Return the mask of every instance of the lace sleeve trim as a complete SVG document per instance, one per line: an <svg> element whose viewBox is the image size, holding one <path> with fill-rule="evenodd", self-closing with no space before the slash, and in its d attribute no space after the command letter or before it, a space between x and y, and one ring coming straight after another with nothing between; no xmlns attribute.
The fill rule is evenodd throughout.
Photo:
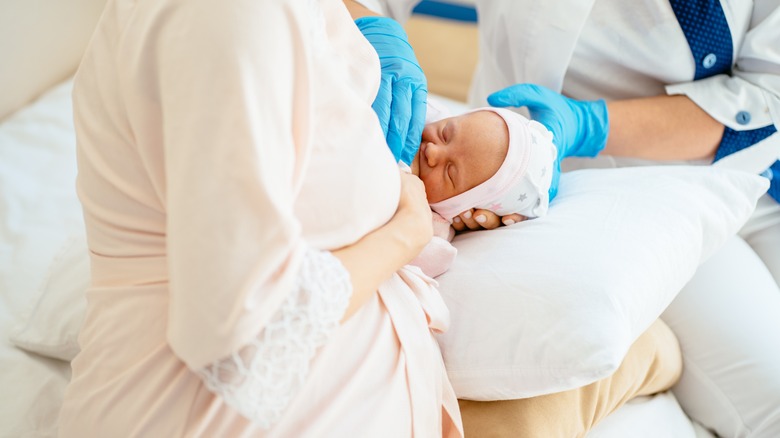
<svg viewBox="0 0 780 438"><path fill-rule="evenodd" d="M352 291L349 274L337 258L329 252L309 250L305 255L298 277L296 288L287 298L274 318L254 340L229 356L213 363L196 372L210 390L223 398L227 404L263 428L269 428L280 419L285 409L302 385L309 371L309 365L318 348L323 345L337 327L347 307Z"/></svg>

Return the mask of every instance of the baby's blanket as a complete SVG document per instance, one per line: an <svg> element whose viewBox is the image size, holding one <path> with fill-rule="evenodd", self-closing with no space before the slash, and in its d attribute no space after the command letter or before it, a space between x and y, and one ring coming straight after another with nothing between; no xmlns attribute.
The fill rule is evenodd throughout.
<svg viewBox="0 0 780 438"><path fill-rule="evenodd" d="M433 228L434 236L421 252L410 264L418 267L427 275L434 278L448 270L454 260L458 250L450 243L454 236L455 232L449 222L437 213L433 212Z"/></svg>

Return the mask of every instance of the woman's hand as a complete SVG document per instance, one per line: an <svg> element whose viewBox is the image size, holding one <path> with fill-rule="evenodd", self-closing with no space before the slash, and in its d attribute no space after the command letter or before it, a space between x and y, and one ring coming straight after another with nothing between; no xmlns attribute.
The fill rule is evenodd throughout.
<svg viewBox="0 0 780 438"><path fill-rule="evenodd" d="M458 232L466 230L494 229L502 225L507 226L528 219L520 214L512 214L504 216L499 216L492 212L487 210L477 209L470 209L455 217L452 224L453 228Z"/></svg>
<svg viewBox="0 0 780 438"><path fill-rule="evenodd" d="M423 183L416 175L401 171L401 190L399 203L396 213L388 225L395 223L407 241L411 255L410 260L417 256L433 236L433 222L431 209L428 203Z"/></svg>
<svg viewBox="0 0 780 438"><path fill-rule="evenodd" d="M353 290L353 295L344 317L344 321L355 313L376 291L379 285L399 269L413 260L433 237L433 219L422 181L413 175L400 170L401 184L400 198L395 215L384 225L366 235L356 243L333 252L350 274Z"/></svg>

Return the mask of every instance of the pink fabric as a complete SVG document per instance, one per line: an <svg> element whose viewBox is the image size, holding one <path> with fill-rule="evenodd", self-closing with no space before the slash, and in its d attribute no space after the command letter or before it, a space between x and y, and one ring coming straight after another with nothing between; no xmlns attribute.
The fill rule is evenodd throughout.
<svg viewBox="0 0 780 438"><path fill-rule="evenodd" d="M506 158L496 173L483 183L463 193L431 205L432 209L451 222L454 217L465 211L473 208L489 210L501 216L516 213L531 218L542 216L546 213L549 202L548 191L551 183L554 161L557 155L556 149L552 142L552 135L544 126L521 115L503 108L483 107L471 111L491 111L502 117L506 123L509 133L509 144Z"/></svg>
<svg viewBox="0 0 780 438"><path fill-rule="evenodd" d="M455 231L449 222L436 212L433 212L433 237L420 253L410 264L418 267L428 276L434 278L446 272L453 262L457 254L457 249L450 243L454 237Z"/></svg>
<svg viewBox="0 0 780 438"><path fill-rule="evenodd" d="M356 28L340 0L315 0L210 2L163 0L147 3L109 0L77 75L73 92L79 163L78 190L83 205L92 260L93 283L87 293L88 307L59 423L62 437L107 436L418 436L461 436L459 411L432 331L447 329L449 314L432 281L415 267L404 268L381 285L378 292L317 351L305 380L277 425L262 431L206 388L192 371L234 352L260 333L296 284L302 253L310 249L329 250L349 245L388 221L396 211L400 188L399 175L371 106L380 81L377 55Z"/></svg>

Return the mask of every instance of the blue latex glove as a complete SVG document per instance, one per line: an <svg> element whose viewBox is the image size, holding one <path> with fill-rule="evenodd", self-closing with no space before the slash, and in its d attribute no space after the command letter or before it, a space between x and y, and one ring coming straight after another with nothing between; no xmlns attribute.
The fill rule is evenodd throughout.
<svg viewBox="0 0 780 438"><path fill-rule="evenodd" d="M491 94L488 98L489 105L500 107L528 107L531 118L541 123L553 133L553 142L558 150L558 156L554 168L553 178L549 193L551 201L557 193L558 182L560 175L560 161L568 156L585 157L594 157L605 147L609 130L608 111L604 100L590 101L578 101L564 96L547 88L533 84L517 84Z"/></svg>
<svg viewBox="0 0 780 438"><path fill-rule="evenodd" d="M372 45L379 56L381 67L381 82L379 91L372 106L378 117L390 148L395 158L410 165L419 147L426 114L427 92L427 80L409 43L405 32L399 23L387 17L372 17L358 18L355 23L365 37Z"/></svg>
<svg viewBox="0 0 780 438"><path fill-rule="evenodd" d="M604 100L590 101L578 101L564 96L547 88L533 84L517 84L491 94L488 98L489 105L500 107L528 107L531 118L541 123L553 133L553 141L558 149L559 159L571 156L584 157L594 157L605 147L609 130L609 124L607 108Z"/></svg>

